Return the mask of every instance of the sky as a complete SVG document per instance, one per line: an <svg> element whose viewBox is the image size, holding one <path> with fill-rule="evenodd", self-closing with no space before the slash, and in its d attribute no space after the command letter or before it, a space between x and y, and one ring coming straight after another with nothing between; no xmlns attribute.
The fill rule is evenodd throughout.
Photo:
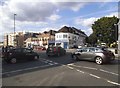
<svg viewBox="0 0 120 88"><path fill-rule="evenodd" d="M87 1L79 0L37 0L26 0L28 1L22 0L0 0L0 15L2 20L0 23L0 25L2 25L0 29L0 41L3 41L4 35L5 34L14 32L14 14L16 14L15 17L15 31L18 32L22 31L31 32L42 32L51 30L58 30L64 26L74 27L81 30L87 34L88 36L93 32L91 27L93 23L102 17L107 16L105 17L110 17L114 16L118 17L118 0L101 0L101 2L100 2L96 0L85 0Z"/></svg>

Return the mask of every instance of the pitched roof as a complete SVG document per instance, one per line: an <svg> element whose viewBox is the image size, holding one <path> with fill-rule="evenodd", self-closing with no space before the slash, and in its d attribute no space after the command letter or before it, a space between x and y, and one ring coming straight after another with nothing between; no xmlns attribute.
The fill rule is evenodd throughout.
<svg viewBox="0 0 120 88"><path fill-rule="evenodd" d="M71 33L79 35L83 34L81 35L87 36L84 32L79 29L78 29L74 27L69 27L65 26L63 27L59 30L58 31L58 32Z"/></svg>

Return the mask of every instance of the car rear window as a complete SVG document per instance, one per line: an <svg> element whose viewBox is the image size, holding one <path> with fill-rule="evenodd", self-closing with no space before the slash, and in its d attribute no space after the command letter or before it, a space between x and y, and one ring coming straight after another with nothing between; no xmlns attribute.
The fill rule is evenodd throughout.
<svg viewBox="0 0 120 88"><path fill-rule="evenodd" d="M102 52L103 50L99 48L97 48L96 47L95 52Z"/></svg>

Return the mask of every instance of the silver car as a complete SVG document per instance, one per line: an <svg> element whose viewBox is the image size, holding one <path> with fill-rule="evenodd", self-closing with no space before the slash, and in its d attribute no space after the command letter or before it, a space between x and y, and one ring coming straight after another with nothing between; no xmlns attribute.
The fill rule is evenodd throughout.
<svg viewBox="0 0 120 88"><path fill-rule="evenodd" d="M98 47L100 48L96 47L85 47L77 49L77 51L73 52L71 55L74 60L87 60L94 61L98 64L101 64L109 62L115 59L115 54L114 56L113 52L110 51L105 48L102 48Z"/></svg>

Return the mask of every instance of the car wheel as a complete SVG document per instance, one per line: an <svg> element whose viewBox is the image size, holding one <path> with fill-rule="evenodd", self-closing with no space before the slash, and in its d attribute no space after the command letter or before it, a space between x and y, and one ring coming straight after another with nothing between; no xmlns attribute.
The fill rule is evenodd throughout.
<svg viewBox="0 0 120 88"><path fill-rule="evenodd" d="M34 60L38 60L40 58L38 56L34 56Z"/></svg>
<svg viewBox="0 0 120 88"><path fill-rule="evenodd" d="M79 60L77 56L73 55L72 57L74 58L72 59L78 61Z"/></svg>
<svg viewBox="0 0 120 88"><path fill-rule="evenodd" d="M100 57L96 57L95 60L96 63L100 65L103 64L103 59Z"/></svg>
<svg viewBox="0 0 120 88"><path fill-rule="evenodd" d="M12 58L10 61L10 63L14 64L18 61L17 60L16 58Z"/></svg>

